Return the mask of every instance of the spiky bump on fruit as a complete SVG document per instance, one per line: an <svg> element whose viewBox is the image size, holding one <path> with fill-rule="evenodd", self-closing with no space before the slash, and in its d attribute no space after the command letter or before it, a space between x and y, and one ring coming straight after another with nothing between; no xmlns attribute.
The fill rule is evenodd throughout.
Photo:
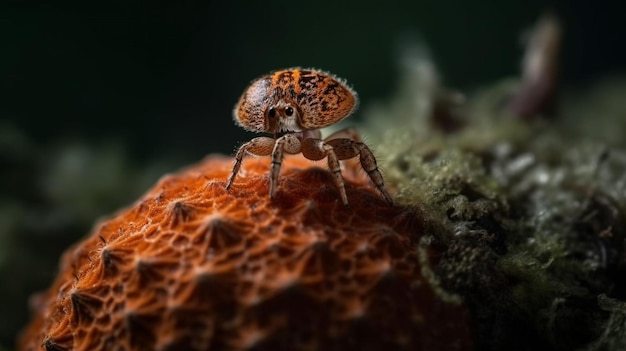
<svg viewBox="0 0 626 351"><path fill-rule="evenodd" d="M471 346L465 311L461 306L446 302L437 295L422 274L423 250L418 248L422 225L411 210L387 205L372 189L363 173L347 172L347 190L351 199L350 208L340 202L329 172L298 156L285 159L281 188L274 200L268 198L268 162L252 159L244 165L237 187L228 192L224 188L233 159L214 156L195 166L164 178L134 205L98 225L89 237L67 251L62 258L59 276L50 289L33 300L34 319L18 340L20 350L341 350L351 349L372 350L464 350Z"/></svg>

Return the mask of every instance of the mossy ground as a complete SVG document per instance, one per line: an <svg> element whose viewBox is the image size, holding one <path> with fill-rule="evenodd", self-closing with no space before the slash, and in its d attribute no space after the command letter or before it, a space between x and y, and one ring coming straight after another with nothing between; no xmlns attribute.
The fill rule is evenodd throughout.
<svg viewBox="0 0 626 351"><path fill-rule="evenodd" d="M434 106L440 88L424 82L429 76L419 69L408 70L396 99L366 111L370 134L389 186L398 190L397 200L400 204L419 208L428 215L432 239L429 245L438 245L445 251L433 268L446 293L458 295L469 306L474 318L478 350L523 350L540 347L558 350L617 350L626 345L625 308L626 290L621 278L625 272L624 243L626 232L626 164L624 108L616 97L626 93L626 85L617 81L601 84L596 90L561 97L559 115L517 119L506 110L506 101L515 91L516 81L506 81L470 95L463 105ZM374 131L389 130L384 135ZM441 128L442 122L452 128Z"/></svg>

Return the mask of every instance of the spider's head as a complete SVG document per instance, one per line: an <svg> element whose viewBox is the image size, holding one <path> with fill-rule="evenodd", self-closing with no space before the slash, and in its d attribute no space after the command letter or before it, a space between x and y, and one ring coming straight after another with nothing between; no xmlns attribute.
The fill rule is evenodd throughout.
<svg viewBox="0 0 626 351"><path fill-rule="evenodd" d="M299 132L304 130L300 123L300 115L296 105L280 99L277 103L269 106L265 113L268 129L265 131L276 133L280 133Z"/></svg>

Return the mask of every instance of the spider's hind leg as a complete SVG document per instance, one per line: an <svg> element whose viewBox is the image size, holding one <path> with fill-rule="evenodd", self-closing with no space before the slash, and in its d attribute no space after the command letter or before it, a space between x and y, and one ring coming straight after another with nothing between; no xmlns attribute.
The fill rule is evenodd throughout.
<svg viewBox="0 0 626 351"><path fill-rule="evenodd" d="M341 160L352 158L358 155L361 166L365 171L389 204L393 204L393 200L385 188L383 177L377 165L375 157L369 147L365 143L346 138L329 139L326 143L332 147L338 159Z"/></svg>

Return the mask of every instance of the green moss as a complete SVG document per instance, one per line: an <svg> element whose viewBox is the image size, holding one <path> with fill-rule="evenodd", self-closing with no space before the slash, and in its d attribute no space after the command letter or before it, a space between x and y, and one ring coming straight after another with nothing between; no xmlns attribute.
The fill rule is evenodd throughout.
<svg viewBox="0 0 626 351"><path fill-rule="evenodd" d="M611 296L626 301L626 284L621 282L626 267L623 249L626 227L626 152L623 148L626 128L621 117L625 109L610 97L626 90L626 82L600 85L613 90L590 93L591 99L563 100L562 111L572 111L571 106L586 106L575 116L562 115L554 119L537 118L521 121L508 114L504 103L517 83L511 79L469 96L464 106L444 105L435 110L422 100L436 101L443 90L434 84L426 84L432 75L418 69L409 69L395 100L366 111L366 118L387 182L398 191L397 200L400 204L419 208L426 216L433 245L439 246L445 253L432 269L436 274L432 281L442 297L457 296L463 299L474 317L479 349L525 349L542 346L560 350L579 349L613 349L625 343L624 303L616 300L598 305L598 296ZM438 128L441 108L448 109L446 123L457 123L452 132ZM610 107L597 107L604 113L586 121L596 102L607 103ZM415 66L428 67L417 60Z"/></svg>

